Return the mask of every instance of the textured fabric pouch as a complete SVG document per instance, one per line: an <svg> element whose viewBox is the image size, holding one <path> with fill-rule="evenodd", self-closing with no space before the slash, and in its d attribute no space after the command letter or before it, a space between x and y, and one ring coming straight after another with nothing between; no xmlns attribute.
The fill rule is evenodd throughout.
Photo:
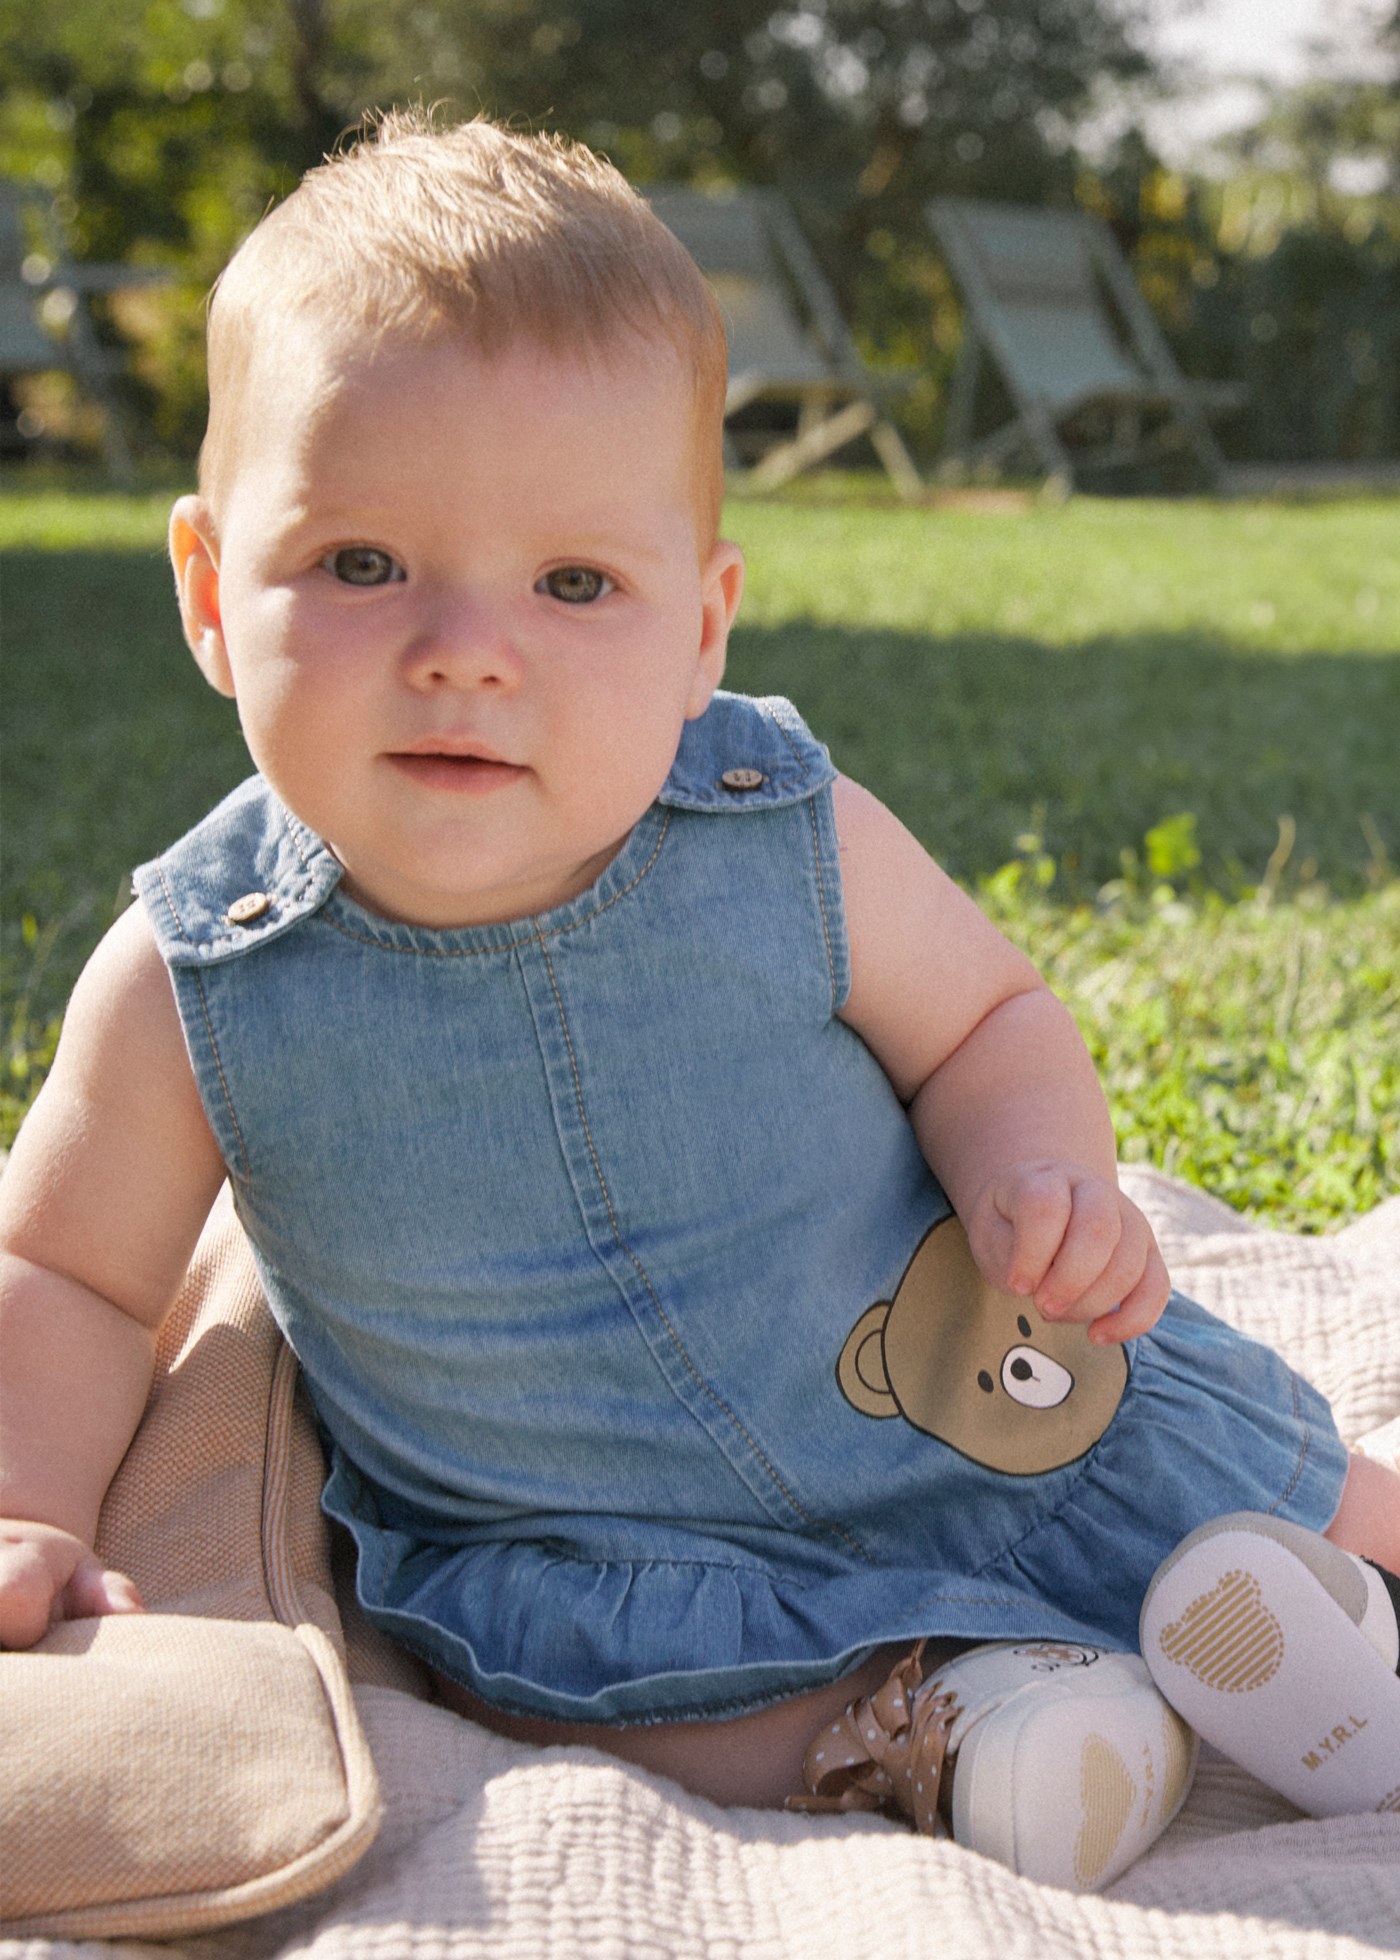
<svg viewBox="0 0 1400 1960"><path fill-rule="evenodd" d="M211 1928L289 1904L331 1883L365 1852L379 1823L379 1788L351 1696L319 1497L323 1466L314 1426L298 1392L295 1361L272 1323L226 1192L212 1215L161 1339L151 1403L103 1508L97 1549L139 1584L150 1613L62 1623L33 1651L0 1654L0 1933L14 1935L162 1937Z"/></svg>

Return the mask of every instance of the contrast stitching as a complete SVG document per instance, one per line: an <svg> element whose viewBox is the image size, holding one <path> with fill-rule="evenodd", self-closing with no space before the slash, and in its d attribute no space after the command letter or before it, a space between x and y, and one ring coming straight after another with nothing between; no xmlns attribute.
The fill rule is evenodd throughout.
<svg viewBox="0 0 1400 1960"><path fill-rule="evenodd" d="M180 936L188 943L193 943L182 921L162 864L157 863L156 869L160 882L162 893Z"/></svg>
<svg viewBox="0 0 1400 1960"><path fill-rule="evenodd" d="M193 976L198 991L204 1023L229 1118L238 1141L241 1158L242 1173L245 1179L252 1177L246 1144L234 1109L217 1042L212 1027L202 976L199 970L195 968Z"/></svg>
<svg viewBox="0 0 1400 1960"><path fill-rule="evenodd" d="M674 1558L640 1554L636 1556L592 1555L571 1549L563 1540L544 1538L531 1541L531 1548L543 1559L563 1565L578 1566L592 1572L601 1569L634 1572L651 1570L712 1573L730 1577L739 1575L772 1581L771 1566L758 1558L748 1561L737 1558ZM783 1586L798 1592L811 1592L814 1586L809 1580L784 1573ZM485 1541L499 1546L502 1541ZM514 1541L504 1541L510 1547Z"/></svg>
<svg viewBox="0 0 1400 1960"><path fill-rule="evenodd" d="M938 1604L955 1604L961 1606L991 1606L1024 1608L1025 1602L1023 1598L1009 1591L1001 1592L964 1594L945 1591L932 1591L913 1604L910 1611L918 1613L923 1607ZM1060 1610L1064 1619L1072 1619L1073 1615L1055 1608L1051 1610Z"/></svg>
<svg viewBox="0 0 1400 1960"><path fill-rule="evenodd" d="M406 946L397 945L370 934L358 932L323 913L322 918L325 924L355 942L372 946L391 953L443 959L458 959L502 954L564 935L589 924L634 890L651 869L660 853L670 826L671 814L667 811L651 855L631 881L585 916L568 924L550 928L548 934L534 921L529 934L522 938L509 940L498 945L454 948Z"/></svg>
<svg viewBox="0 0 1400 1960"><path fill-rule="evenodd" d="M1303 1433L1294 1473L1288 1485L1271 1506L1268 1514L1273 1515L1289 1502L1301 1479L1306 1460L1310 1452L1311 1440L1311 1426L1303 1415L1297 1377L1293 1376L1291 1385L1294 1419L1303 1421Z"/></svg>
<svg viewBox="0 0 1400 1960"><path fill-rule="evenodd" d="M831 989L833 1014L838 1011L836 966L823 876L820 834L813 800L808 798L807 808L813 836L814 856L820 908ZM776 731L788 747L804 778L810 773L807 758L777 716L769 709L763 708L765 713Z"/></svg>
<svg viewBox="0 0 1400 1960"><path fill-rule="evenodd" d="M819 906L821 915L831 989L833 1015L838 1011L836 970L822 868L822 854L819 828L813 799L808 799L807 807L812 831Z"/></svg>
<svg viewBox="0 0 1400 1960"><path fill-rule="evenodd" d="M290 813L283 811L283 824L304 871L310 874L311 868L310 860L302 848L301 843L293 824Z"/></svg>
<svg viewBox="0 0 1400 1960"><path fill-rule="evenodd" d="M536 936L551 985L571 1065L578 1111L598 1185L606 1207L617 1246L627 1257L647 1291L676 1350L697 1386L709 1397L733 1425L786 1499L810 1527L833 1530L863 1559L868 1557L861 1545L840 1526L827 1525L814 1517L796 1498L738 1416L694 1366L639 1258L623 1238L588 1122L577 1061L565 1010L543 933Z"/></svg>
<svg viewBox="0 0 1400 1960"><path fill-rule="evenodd" d="M762 712L766 715L781 738L785 741L805 778L809 773L809 766L806 757L789 732L772 710L759 704Z"/></svg>

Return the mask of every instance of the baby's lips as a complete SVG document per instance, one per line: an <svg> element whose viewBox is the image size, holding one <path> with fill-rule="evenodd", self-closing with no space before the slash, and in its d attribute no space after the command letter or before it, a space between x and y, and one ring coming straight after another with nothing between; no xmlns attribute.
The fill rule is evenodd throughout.
<svg viewBox="0 0 1400 1960"><path fill-rule="evenodd" d="M443 733L424 736L402 745L392 753L412 757L424 757L476 761L512 766L504 756L489 744L468 733Z"/></svg>

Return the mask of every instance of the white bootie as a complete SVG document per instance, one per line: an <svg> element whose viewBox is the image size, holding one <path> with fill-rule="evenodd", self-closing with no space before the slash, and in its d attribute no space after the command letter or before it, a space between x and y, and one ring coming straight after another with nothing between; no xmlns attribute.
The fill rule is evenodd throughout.
<svg viewBox="0 0 1400 1960"><path fill-rule="evenodd" d="M954 1841L1004 1863L1023 1876L1078 1890L1095 1890L1119 1876L1160 1836L1187 1798L1195 1768L1197 1739L1159 1695L1139 1657L1091 1647L1041 1643L976 1649L943 1668L939 1686L957 1696L961 1709L948 1738L952 1763L951 1828Z"/></svg>
<svg viewBox="0 0 1400 1960"><path fill-rule="evenodd" d="M1146 1595L1141 1618L1142 1647L1150 1672L1167 1699L1204 1738L1305 1812L1317 1816L1400 1810L1400 1624L1396 1592L1377 1569L1312 1531L1262 1514L1237 1512L1194 1531L1160 1567Z"/></svg>
<svg viewBox="0 0 1400 1960"><path fill-rule="evenodd" d="M800 1809L894 1809L912 1818L920 1829L937 1836L946 1814L954 1841L1043 1883L1086 1892L1108 1884L1149 1848L1175 1816L1191 1787L1197 1740L1161 1697L1138 1657L1073 1643L992 1643L966 1651L922 1679L922 1648L901 1664L880 1691L859 1701L814 1740L803 1768L810 1796L792 1801Z"/></svg>

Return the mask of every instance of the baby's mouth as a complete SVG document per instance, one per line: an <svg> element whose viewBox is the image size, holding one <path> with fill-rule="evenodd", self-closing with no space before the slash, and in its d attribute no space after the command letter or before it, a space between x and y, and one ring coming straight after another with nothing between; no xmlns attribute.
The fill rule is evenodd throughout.
<svg viewBox="0 0 1400 1960"><path fill-rule="evenodd" d="M388 753L387 759L402 774L423 786L463 794L485 794L510 785L526 773L523 766L511 763L485 750L463 748L423 746Z"/></svg>

